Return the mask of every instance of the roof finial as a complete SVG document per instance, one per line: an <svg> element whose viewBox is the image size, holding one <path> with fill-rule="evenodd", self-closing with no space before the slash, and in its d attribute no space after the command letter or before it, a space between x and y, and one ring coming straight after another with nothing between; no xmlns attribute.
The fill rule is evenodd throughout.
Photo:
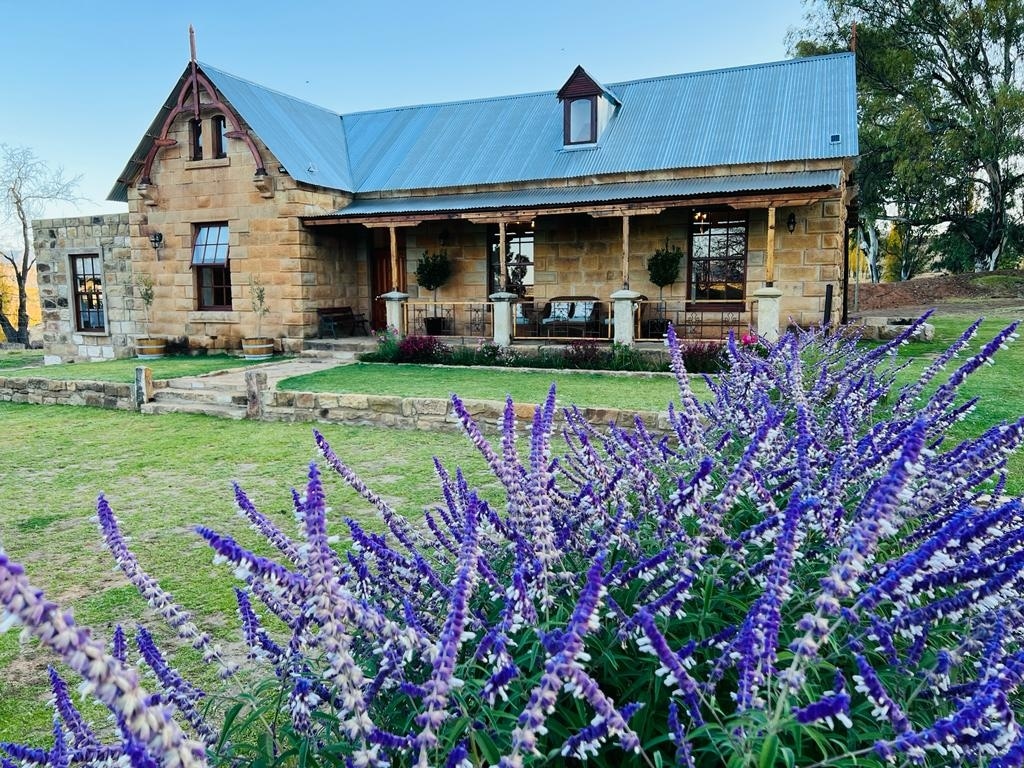
<svg viewBox="0 0 1024 768"><path fill-rule="evenodd" d="M853 20L852 24L850 44L850 49L852 52L856 52L857 42L857 22Z"/></svg>
<svg viewBox="0 0 1024 768"><path fill-rule="evenodd" d="M190 23L189 28L190 59L193 63L197 61L196 47L195 32L193 27Z"/></svg>

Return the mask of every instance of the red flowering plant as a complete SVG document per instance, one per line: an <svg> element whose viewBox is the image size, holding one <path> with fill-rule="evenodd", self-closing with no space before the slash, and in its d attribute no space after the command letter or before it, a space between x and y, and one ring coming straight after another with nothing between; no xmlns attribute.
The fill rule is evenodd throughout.
<svg viewBox="0 0 1024 768"><path fill-rule="evenodd" d="M19 623L68 662L90 692L115 713L116 734L102 738L79 713L56 672L54 747L0 744L12 760L39 765L83 765L105 760L136 765L285 764L517 767L586 758L591 765L836 766L900 764L1014 766L1024 761L1020 682L1024 677L1024 503L1002 497L1006 459L1024 440L1024 418L952 445L948 429L975 405L957 398L962 382L1017 334L1014 324L942 377L977 325L929 365L918 381L896 388L895 347L914 333L918 322L892 343L866 351L847 339L815 333L788 334L757 357L734 340L725 347L729 370L710 382L712 398L703 403L691 391L674 331L667 333L679 390L660 435L642 423L596 429L571 408L558 415L553 388L524 431L509 400L498 439L489 441L456 396L452 409L495 478L488 491L472 489L463 473L435 459L441 500L423 513L403 515L359 478L317 432L324 466L380 514L377 531L344 517L349 541L340 549L326 535L328 485L314 462L305 491L293 495L299 534L292 535L237 488L237 507L271 546L256 552L202 525L195 531L236 574L242 631L257 684L223 708L195 706L203 693L180 677L140 630L137 661L154 672L159 694L143 692L120 630L106 649L32 588L22 568L0 554L0 599L7 624ZM236 668L133 557L105 500L99 500L99 524L120 568L179 633L229 676Z"/></svg>

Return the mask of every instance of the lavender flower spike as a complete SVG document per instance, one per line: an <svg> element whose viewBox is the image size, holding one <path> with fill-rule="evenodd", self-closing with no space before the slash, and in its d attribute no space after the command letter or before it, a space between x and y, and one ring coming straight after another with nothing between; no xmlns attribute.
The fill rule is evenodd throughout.
<svg viewBox="0 0 1024 768"><path fill-rule="evenodd" d="M215 662L220 666L222 676L230 676L238 666L222 658L219 649L212 644L209 635L200 631L192 621L191 615L177 604L171 595L160 587L157 581L143 570L132 552L128 549L117 519L102 493L97 500L97 515L104 540L118 567L152 607L160 613L181 638L190 642L194 648L203 651L204 662Z"/></svg>
<svg viewBox="0 0 1024 768"><path fill-rule="evenodd" d="M202 745L187 739L166 708L158 704L146 704L150 697L139 684L137 674L106 653L102 645L91 638L88 631L77 626L69 614L61 612L56 605L45 600L42 592L32 586L24 575L24 569L0 551L0 603L6 608L5 612L25 625L27 631L60 656L68 666L82 676L85 682L85 689L122 718L129 733L139 739L153 755L160 757L163 768L193 768L206 765Z"/></svg>

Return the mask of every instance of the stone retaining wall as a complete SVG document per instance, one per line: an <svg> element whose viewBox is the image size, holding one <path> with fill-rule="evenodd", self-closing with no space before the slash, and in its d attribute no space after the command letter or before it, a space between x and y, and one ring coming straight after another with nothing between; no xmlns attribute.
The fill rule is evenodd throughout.
<svg viewBox="0 0 1024 768"><path fill-rule="evenodd" d="M26 403L52 405L91 406L114 410L136 410L133 386L129 384L110 382L82 381L68 381L26 377L0 377L0 402Z"/></svg>
<svg viewBox="0 0 1024 768"><path fill-rule="evenodd" d="M338 424L458 432L461 428L450 401L446 399L355 394L292 392L273 391L263 394L261 420L296 422L301 421L319 421ZM639 415L652 433L663 433L669 430L667 415L648 411L636 411L611 408L580 408L582 415L592 425L603 427L612 421L631 429L635 416ZM468 399L463 401L467 410L486 433L495 434L500 431L505 405L500 402ZM516 404L517 425L529 430L535 406L531 404Z"/></svg>

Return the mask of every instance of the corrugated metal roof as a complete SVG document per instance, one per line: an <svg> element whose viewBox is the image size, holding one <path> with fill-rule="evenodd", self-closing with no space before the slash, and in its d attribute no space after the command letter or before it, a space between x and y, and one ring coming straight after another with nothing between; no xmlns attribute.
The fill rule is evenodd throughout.
<svg viewBox="0 0 1024 768"><path fill-rule="evenodd" d="M750 192L823 188L828 189L839 186L841 173L838 169L802 172L740 175L688 179L582 185L562 187L525 189L467 194L407 197L379 199L359 199L330 215L342 217L414 213L432 213L531 207L560 206L618 201L673 199L710 195Z"/></svg>
<svg viewBox="0 0 1024 768"><path fill-rule="evenodd" d="M293 179L333 189L352 190L354 186L347 155L345 133L341 116L329 110L263 87L224 72L202 63L200 68L268 148Z"/></svg>
<svg viewBox="0 0 1024 768"><path fill-rule="evenodd" d="M595 146L562 147L563 109L553 92L408 107L341 115L257 85L206 65L201 68L295 180L351 192L386 192L561 179L577 179L609 174L779 161L852 157L858 154L854 55L849 53L609 84L621 102ZM159 115L110 195L123 200L162 119Z"/></svg>
<svg viewBox="0 0 1024 768"><path fill-rule="evenodd" d="M344 119L356 191L391 191L585 177L595 175L747 163L856 156L858 152L854 55L839 54L744 67L610 84L621 102L596 146L565 149L562 144L563 112L554 92L345 115Z"/></svg>

